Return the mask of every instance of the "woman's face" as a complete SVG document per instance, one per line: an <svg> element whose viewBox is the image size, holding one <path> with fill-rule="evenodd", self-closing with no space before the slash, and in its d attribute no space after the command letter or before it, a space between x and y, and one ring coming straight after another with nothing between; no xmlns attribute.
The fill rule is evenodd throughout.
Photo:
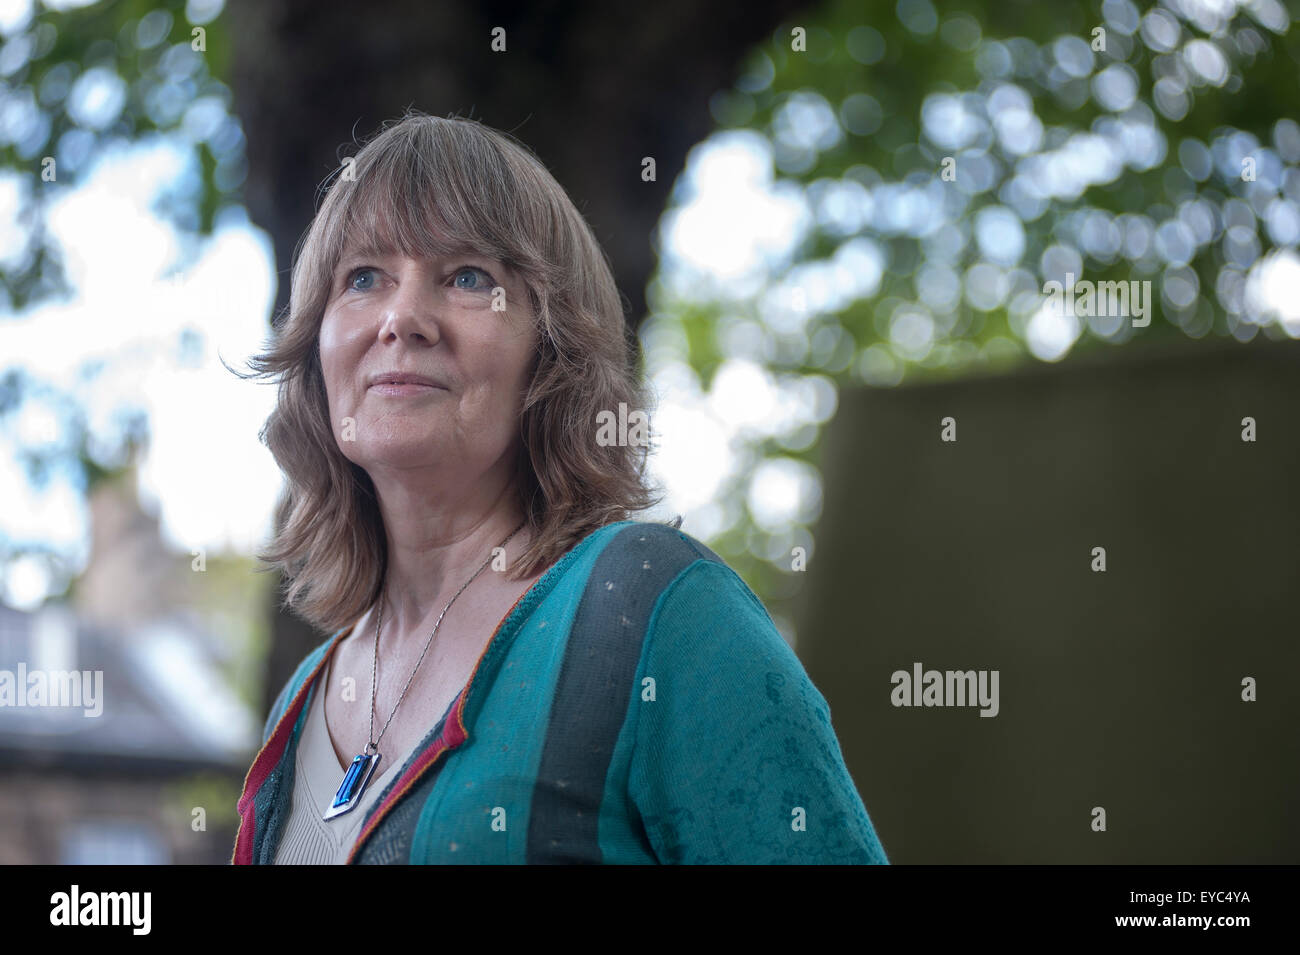
<svg viewBox="0 0 1300 955"><path fill-rule="evenodd" d="M373 468L407 469L434 466L474 481L495 465L502 465L519 444L519 415L537 340L524 283L497 260L469 253L432 259L412 259L400 254L361 254L346 248L334 275L319 335L319 351L334 432L343 454L373 475Z"/></svg>

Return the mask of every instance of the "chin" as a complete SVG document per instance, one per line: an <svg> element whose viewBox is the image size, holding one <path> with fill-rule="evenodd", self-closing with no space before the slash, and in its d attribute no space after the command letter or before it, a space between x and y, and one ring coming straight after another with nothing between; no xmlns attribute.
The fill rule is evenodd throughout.
<svg viewBox="0 0 1300 955"><path fill-rule="evenodd" d="M342 445L346 457L367 470L373 467L406 468L430 466L446 455L438 449L443 444L435 435L414 435L388 436L382 440L358 441L350 447L346 444Z"/></svg>

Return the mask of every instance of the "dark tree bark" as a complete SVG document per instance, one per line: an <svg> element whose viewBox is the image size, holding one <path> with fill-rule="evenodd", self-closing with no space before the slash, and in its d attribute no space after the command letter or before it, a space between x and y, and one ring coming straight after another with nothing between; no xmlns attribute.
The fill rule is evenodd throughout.
<svg viewBox="0 0 1300 955"><path fill-rule="evenodd" d="M431 115L463 115L510 132L532 148L570 194L608 253L627 306L630 353L637 355L635 332L645 314L645 288L654 263L652 233L689 149L714 128L707 101L717 90L730 86L742 56L805 3L794 0L735 0L715 3L675 0L653 4L545 3L527 7L495 2L375 2L341 9L312 0L236 0L227 8L236 42L230 73L237 111L246 133L249 168L245 194L251 217L273 237L278 272L277 313L286 306L293 251L315 212L318 185L361 140L411 106ZM278 609L266 682L267 707L308 649L324 638ZM642 157L655 157L658 181L642 182ZM507 52L491 51L493 28L505 28Z"/></svg>

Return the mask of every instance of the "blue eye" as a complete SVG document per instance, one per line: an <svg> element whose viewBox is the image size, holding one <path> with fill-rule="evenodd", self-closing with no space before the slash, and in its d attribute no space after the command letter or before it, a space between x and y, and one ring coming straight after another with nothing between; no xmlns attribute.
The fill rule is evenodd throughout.
<svg viewBox="0 0 1300 955"><path fill-rule="evenodd" d="M467 265L458 269L455 274L454 287L468 291L481 291L488 290L496 286L495 280L488 272L481 268ZM367 291L375 288L375 280L374 275L377 270L372 267L360 267L355 269L348 275L347 284L347 290L354 291ZM371 284L362 286L356 283L370 273ZM461 282L462 278L468 276L473 282Z"/></svg>
<svg viewBox="0 0 1300 955"><path fill-rule="evenodd" d="M368 290L368 288L373 288L373 285L365 288L357 288L355 282L358 277L365 273L371 273L375 270L369 267L363 267L355 270L350 274L348 284L349 289L360 290Z"/></svg>
<svg viewBox="0 0 1300 955"><path fill-rule="evenodd" d="M456 271L454 283L456 288L477 291L492 287L496 284L491 275L481 268L470 266L463 266ZM476 273L487 281L479 281L472 285L462 284L460 281L461 277L471 273Z"/></svg>

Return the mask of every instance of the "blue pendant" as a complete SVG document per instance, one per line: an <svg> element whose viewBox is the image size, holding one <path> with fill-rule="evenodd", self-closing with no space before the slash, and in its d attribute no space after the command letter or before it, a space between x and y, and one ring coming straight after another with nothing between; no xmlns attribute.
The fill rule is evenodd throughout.
<svg viewBox="0 0 1300 955"><path fill-rule="evenodd" d="M330 807L322 817L326 820L348 812L357 805L371 779L381 755L377 752L372 754L359 754L354 758L347 771Z"/></svg>

